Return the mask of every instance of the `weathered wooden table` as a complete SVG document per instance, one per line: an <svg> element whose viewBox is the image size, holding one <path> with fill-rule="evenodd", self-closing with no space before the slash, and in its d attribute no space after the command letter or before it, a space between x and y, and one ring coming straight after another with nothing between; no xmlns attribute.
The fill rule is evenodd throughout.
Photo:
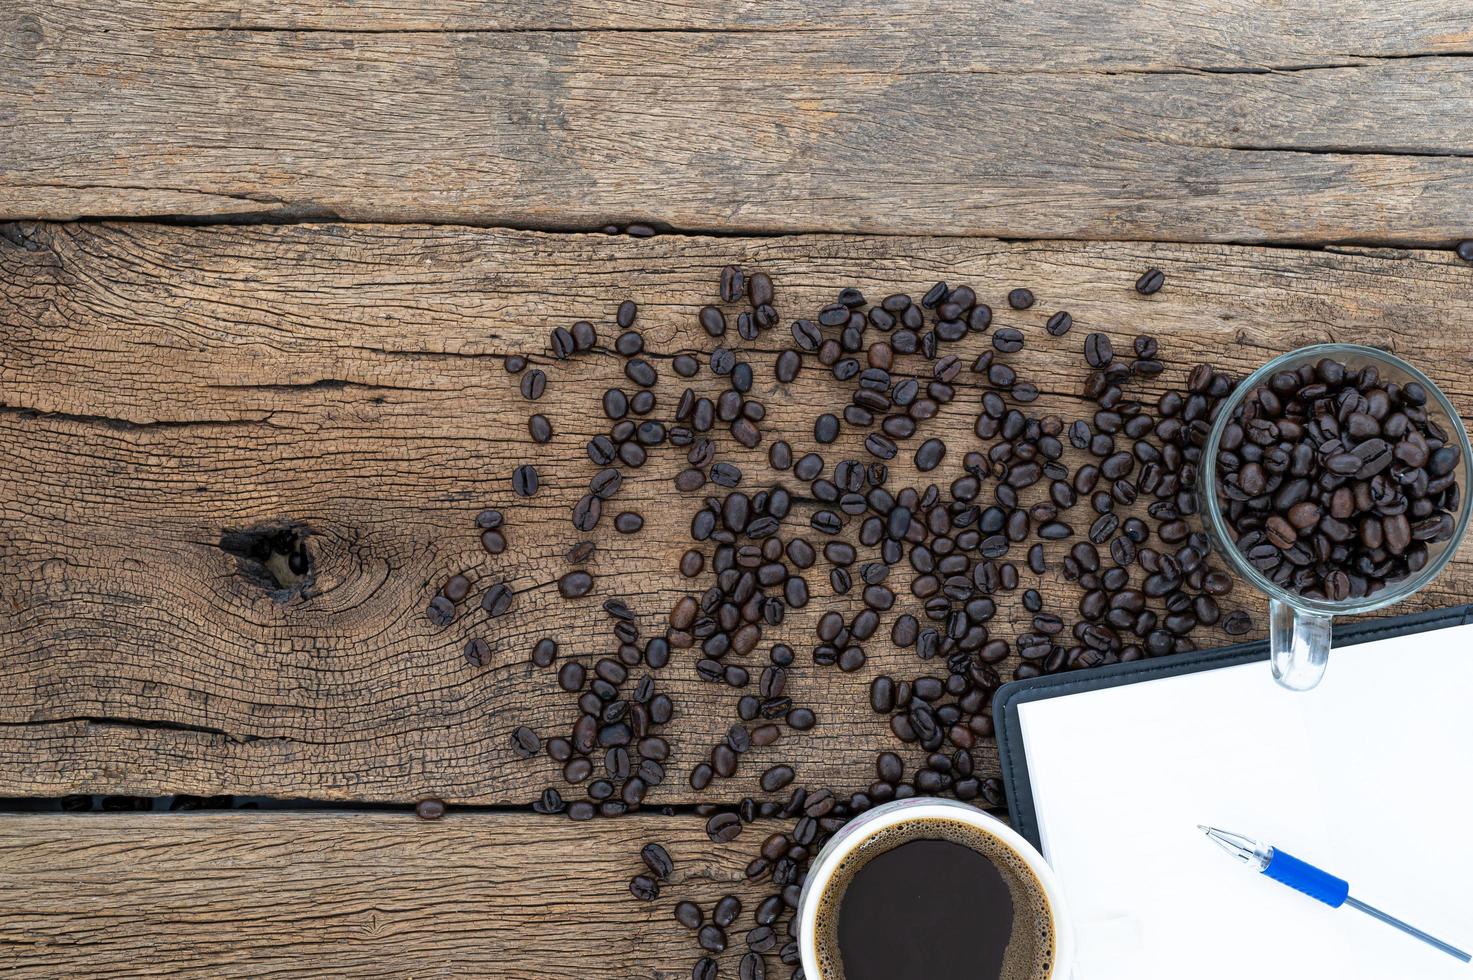
<svg viewBox="0 0 1473 980"><path fill-rule="evenodd" d="M757 894L739 881L754 838L714 847L692 805L754 791L752 775L782 756L813 784L861 786L891 735L863 703L868 678L911 657L876 645L865 672L799 672L796 692L821 713L816 730L754 754L741 779L698 795L683 775L729 724L732 698L676 662L661 679L680 701L672 775L650 801L676 810L579 825L529 812L554 763L513 759L506 737L521 722L549 732L573 717L526 653L546 633L586 656L606 644L594 600L628 594L651 629L675 598L689 512L670 505L667 466L633 473L620 500L648 518L641 536L600 535L595 596L569 606L554 589L574 533L565 514L591 473L580 447L601 425L595 393L619 377L614 356L558 364L545 402L558 434L539 460L545 490L515 507L505 555L485 557L470 522L480 508L509 504L529 411L502 363L514 351L544 357L548 330L636 298L654 351L706 348L693 316L728 261L772 273L785 310L813 310L846 283L879 293L967 281L992 300L1023 284L1039 295L1026 326L1065 306L1079 325L1065 342L1019 354L1052 411L1075 412L1076 347L1086 329L1159 336L1171 366L1162 385L1200 358L1243 372L1289 346L1332 339L1380 343L1426 366L1465 413L1473 409L1473 267L1453 255L1473 204L1473 23L1450 0L1134 3L841 0L283 2L9 0L0 11L0 279L0 796L249 794L337 803L338 809L106 814L29 813L18 798L0 818L0 964L20 975L687 976L695 947L668 912L628 898L640 843L661 839L677 857L680 895ZM438 583L457 570L513 583L518 605L492 632L494 664L478 671L460 656L478 616L434 631L422 611ZM219 545L227 529L308 530L314 588L282 601ZM826 392L815 371L768 401L774 430L807 424ZM1468 548L1414 608L1461 601L1473 582ZM940 430L967 433L976 390L965 388ZM1166 271L1167 289L1145 301L1129 287L1151 265ZM428 796L451 802L445 820L416 821L410 804ZM822 601L788 622L800 652ZM652 239L597 233L637 221L660 230ZM762 377L775 340L748 346Z"/></svg>

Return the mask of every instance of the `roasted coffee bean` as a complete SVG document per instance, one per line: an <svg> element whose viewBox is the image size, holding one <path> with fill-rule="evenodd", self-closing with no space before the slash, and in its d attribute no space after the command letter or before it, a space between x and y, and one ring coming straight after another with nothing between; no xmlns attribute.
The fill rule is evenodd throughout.
<svg viewBox="0 0 1473 980"><path fill-rule="evenodd" d="M1102 333L1090 333L1086 338L1084 349L1086 361L1093 368L1102 368L1110 364L1113 359L1113 349L1108 336Z"/></svg>
<svg viewBox="0 0 1473 980"><path fill-rule="evenodd" d="M541 444L549 442L553 434L552 425L545 415L535 414L529 417L528 424L529 433L534 442Z"/></svg>
<svg viewBox="0 0 1473 980"><path fill-rule="evenodd" d="M514 491L518 496L525 497L533 496L538 490L539 482L537 470L529 464L524 464L516 468L513 473L512 483Z"/></svg>
<svg viewBox="0 0 1473 980"><path fill-rule="evenodd" d="M1072 317L1067 311L1060 311L1050 316L1046 324L1046 331L1053 336L1062 336L1068 333L1073 324Z"/></svg>
<svg viewBox="0 0 1473 980"><path fill-rule="evenodd" d="M653 386L657 378L656 370L646 361L639 358L634 358L625 362L624 373L629 380L642 387L647 388Z"/></svg>
<svg viewBox="0 0 1473 980"><path fill-rule="evenodd" d="M697 941L701 948L709 952L720 954L727 946L727 937L723 929L713 924L708 924L703 926L698 930Z"/></svg>
<svg viewBox="0 0 1473 980"><path fill-rule="evenodd" d="M742 907L741 901L736 896L728 895L719 899L713 909L712 921L715 926L724 929L735 923L740 914Z"/></svg>
<svg viewBox="0 0 1473 980"><path fill-rule="evenodd" d="M1016 310L1024 310L1030 308L1033 304L1035 300L1033 293L1029 290L1025 288L1015 288L1009 292L1007 297L1010 307Z"/></svg>
<svg viewBox="0 0 1473 980"><path fill-rule="evenodd" d="M575 350L589 350L597 344L597 331L589 321L581 320L574 323L571 332Z"/></svg>
<svg viewBox="0 0 1473 980"><path fill-rule="evenodd" d="M497 583L489 588L483 596L480 605L482 610L494 618L505 614L510 608L513 602L514 595L510 587L504 583Z"/></svg>
<svg viewBox="0 0 1473 980"><path fill-rule="evenodd" d="M564 575L559 581L559 592L565 598L578 598L586 595L591 591L593 584L593 577L588 573L581 570L575 570Z"/></svg>
<svg viewBox="0 0 1473 980"><path fill-rule="evenodd" d="M572 333L566 328L559 326L551 330L550 345L555 357L559 359L564 359L571 355L576 349L576 344Z"/></svg>
<svg viewBox="0 0 1473 980"><path fill-rule="evenodd" d="M681 925L692 930L698 929L704 923L704 917L700 907L693 902L684 900L675 905L674 916Z"/></svg>
<svg viewBox="0 0 1473 980"><path fill-rule="evenodd" d="M521 376L519 384L521 396L526 400L535 401L541 398L546 389L547 381L545 373L539 369L534 369Z"/></svg>
<svg viewBox="0 0 1473 980"><path fill-rule="evenodd" d="M541 752L541 742L537 735L529 728L525 726L518 726L511 734L511 744L514 751L520 758L529 759Z"/></svg>
<svg viewBox="0 0 1473 980"><path fill-rule="evenodd" d="M457 574L448 579L440 591L442 595L453 602L458 602L464 599L470 590L470 581L463 575Z"/></svg>
<svg viewBox="0 0 1473 980"><path fill-rule="evenodd" d="M488 643L483 639L478 637L468 641L463 652L464 657L471 666L478 667L486 667L491 661L491 651Z"/></svg>
<svg viewBox="0 0 1473 980"><path fill-rule="evenodd" d="M576 530L586 533L593 530L597 525L601 517L602 503L600 498L591 493L582 496L575 504L571 512L571 521Z"/></svg>
<svg viewBox="0 0 1473 980"><path fill-rule="evenodd" d="M698 319L703 329L712 337L720 337L725 334L727 327L725 318L720 310L712 306L705 306L699 311Z"/></svg>
<svg viewBox="0 0 1473 980"><path fill-rule="evenodd" d="M758 272L751 275L748 279L748 297L753 307L771 304L774 299L774 290L771 278L766 273Z"/></svg>
<svg viewBox="0 0 1473 980"><path fill-rule="evenodd" d="M1159 291L1164 283L1164 275L1159 269L1153 268L1146 271L1135 283L1135 290L1142 295L1151 295Z"/></svg>
<svg viewBox="0 0 1473 980"><path fill-rule="evenodd" d="M416 815L422 820L437 820L445 814L446 806L442 801L435 799L420 800L416 805Z"/></svg>
<svg viewBox="0 0 1473 980"><path fill-rule="evenodd" d="M728 812L714 814L707 822L706 827L707 836L715 843L729 843L740 835L743 825L741 819L737 814Z"/></svg>
<svg viewBox="0 0 1473 980"><path fill-rule="evenodd" d="M617 310L616 317L616 323L622 329L627 329L635 322L638 310L636 304L630 300L624 300L620 304Z"/></svg>
<svg viewBox="0 0 1473 980"><path fill-rule="evenodd" d="M733 265L727 265L721 270L719 291L722 301L729 303L736 302L745 294L747 286L746 278L741 270Z"/></svg>
<svg viewBox="0 0 1473 980"><path fill-rule="evenodd" d="M652 902L659 897L660 889L658 882L648 875L637 875L630 881L630 890L634 897L642 901Z"/></svg>
<svg viewBox="0 0 1473 980"><path fill-rule="evenodd" d="M787 765L772 766L761 775L760 784L764 792L775 792L788 784L793 780L795 773L792 767Z"/></svg>
<svg viewBox="0 0 1473 980"><path fill-rule="evenodd" d="M558 650L558 643L550 637L545 637L538 640L533 648L531 659L534 665L543 668L549 667L555 661Z"/></svg>
<svg viewBox="0 0 1473 980"><path fill-rule="evenodd" d="M673 862L665 848L657 843L648 843L642 849L640 855L645 864L658 879L668 880L673 870Z"/></svg>
<svg viewBox="0 0 1473 980"><path fill-rule="evenodd" d="M1024 341L1021 331L1013 328L1000 328L992 333L992 345L998 351L1004 353L1012 353L1022 349Z"/></svg>

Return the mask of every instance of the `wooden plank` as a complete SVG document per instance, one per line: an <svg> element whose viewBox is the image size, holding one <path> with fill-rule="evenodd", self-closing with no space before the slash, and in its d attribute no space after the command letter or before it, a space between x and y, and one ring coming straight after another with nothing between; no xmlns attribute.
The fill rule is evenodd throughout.
<svg viewBox="0 0 1473 980"><path fill-rule="evenodd" d="M683 230L985 234L1019 237L1448 244L1464 236L1473 186L1466 126L1473 90L1469 27L1455 3L1427 0L1371 11L1363 3L1196 3L1165 17L1153 6L1012 4L982 19L958 0L938 0L896 13L872 3L781 3L773 12L715 3L575 5L549 19L545 4L517 4L502 12L447 0L416 14L300 3L249 17L218 3L127 2L100 13L85 5L22 0L1 13L9 69L0 80L8 160L0 178L0 216L341 217L348 220L453 221L566 230L649 220Z"/></svg>
<svg viewBox="0 0 1473 980"><path fill-rule="evenodd" d="M1012 362L1046 391L1037 408L1075 418L1083 335L1104 328L1122 345L1138 330L1160 336L1171 370L1142 390L1151 397L1203 358L1243 373L1285 348L1329 339L1382 342L1430 369L1465 413L1473 407L1466 320L1473 277L1447 253L1320 251L1127 243L1026 244L954 239L808 237L619 239L438 227L309 225L196 229L133 224L14 225L0 241L0 437L11 451L0 475L0 560L8 572L0 618L0 670L10 683L0 708L0 792L250 793L369 800L530 801L556 772L549 760L515 761L505 739L522 722L548 736L572 723L576 710L526 658L535 638L551 634L585 663L614 648L599 601L629 596L648 636L688 584L674 570L698 499L671 494L678 455L667 447L628 479L615 502L648 518L637 538L598 528L597 587L588 599L563 604L554 587L575 534L566 513L595 470L580 449L602 426L598 394L623 376L607 350L553 365L544 354L548 329L590 315L609 343L615 304L634 297L654 362L712 344L693 322L727 261L771 272L787 319L816 308L850 282L876 297L897 289L919 294L933 281L968 282L1030 341ZM864 696L876 671L918 673L914 657L873 640L867 669L849 676L808 664L815 618L831 604L822 560L808 575L816 600L776 632L799 652L791 694L819 711L819 727L753 752L736 780L693 795L683 777L730 725L736 692L697 681L684 654L658 675L678 704L671 775L651 803L735 798L755 790L755 775L781 758L796 763L801 781L853 790L867 783L874 752L897 745ZM224 529L292 521L310 527L317 588L311 598L276 602L216 546ZM738 348L750 355L775 431L806 449L815 413L833 404L833 386L812 363L787 390L770 382L780 331ZM523 428L532 410L501 365L514 351L530 352L553 380L538 409L556 419L557 439L536 458L545 488L528 502L514 499L507 478L528 451ZM470 610L449 630L433 630L420 613L435 587L459 570L476 580ZM481 553L471 519L484 506L507 507L511 548L494 561ZM1466 549L1445 576L1407 609L1461 601L1473 584L1473 553ZM962 393L929 430L968 442L978 393L964 375ZM473 601L498 578L517 589L513 612L489 628ZM748 487L767 485L764 449L744 451L720 435L720 457L744 467ZM1050 608L1068 613L1079 593L1052 573L1039 582ZM476 634L492 641L495 661L483 671L466 666L459 651ZM1150 265L1166 270L1167 289L1145 300L1130 285ZM1042 321L1063 306L1077 324L1061 341L1043 335ZM1026 314L1007 310L1004 292L1026 283L1040 299ZM1026 614L1009 605L997 632L1010 637ZM921 483L903 455L894 465L894 484ZM864 456L849 432L827 457ZM956 452L931 478L949 482L960 470ZM800 503L789 524L801 531L813 507ZM691 384L713 394L721 387L706 371ZM984 773L996 765L988 745L977 752ZM958 346L966 358L985 342L973 337Z"/></svg>
<svg viewBox="0 0 1473 980"><path fill-rule="evenodd" d="M1370 8L1353 0L1268 5L1241 0L1185 3L1175 6L1168 16L1148 5L1126 7L1103 0L1084 0L1065 6L1034 2L1004 5L976 17L976 9L956 0L911 0L899 5L881 0L668 0L658 5L631 0L522 0L488 5L477 0L426 0L412 5L376 0L340 5L288 0L253 7L220 0L113 0L99 8L75 0L21 6L21 13L73 23L85 13L94 29L125 30L479 31L836 31L866 30L874 39L899 32L926 31L938 52L978 46L1026 64L1145 64L1169 67L1292 67L1329 56L1364 57L1464 52L1473 36L1458 7L1440 0L1408 0L1392 9ZM1087 26L1087 46L1076 43Z"/></svg>
<svg viewBox="0 0 1473 980"><path fill-rule="evenodd" d="M709 912L719 896L735 893L745 905L721 972L735 976L741 935L752 926L751 911L767 892L746 882L741 871L757 845L760 823L731 845L713 845L699 817L637 817L586 824L515 814L453 813L438 822L418 821L412 814L239 812L230 813L69 816L0 814L0 941L8 977L137 976L283 977L300 975L421 977L493 976L516 980L601 978L684 979L700 953L691 934L672 920L674 902L689 898ZM640 903L629 896L628 879L643 870L638 849L650 839L665 844L677 869L656 903Z"/></svg>

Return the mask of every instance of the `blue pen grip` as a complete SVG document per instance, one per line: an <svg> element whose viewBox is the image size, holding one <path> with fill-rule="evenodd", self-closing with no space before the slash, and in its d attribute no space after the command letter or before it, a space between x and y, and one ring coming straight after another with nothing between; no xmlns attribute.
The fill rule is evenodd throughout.
<svg viewBox="0 0 1473 980"><path fill-rule="evenodd" d="M1275 848L1272 857L1263 873L1272 878L1332 907L1339 907L1345 902L1349 889L1348 882L1325 872L1296 858L1280 849Z"/></svg>

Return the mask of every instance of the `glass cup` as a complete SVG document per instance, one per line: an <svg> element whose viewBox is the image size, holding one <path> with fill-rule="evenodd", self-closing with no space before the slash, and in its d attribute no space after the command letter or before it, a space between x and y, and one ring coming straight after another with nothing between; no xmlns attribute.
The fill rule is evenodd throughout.
<svg viewBox="0 0 1473 980"><path fill-rule="evenodd" d="M1207 530L1217 550L1239 575L1269 597L1272 674L1280 685L1300 692L1317 686L1325 670L1330 647L1332 616L1366 613L1401 601L1430 583L1454 554L1467 529L1470 517L1469 487L1473 485L1473 452L1460 417L1442 391L1420 371L1392 354L1367 346L1337 343L1308 346L1273 359L1240 383L1220 408L1203 451L1197 488ZM1374 364L1384 382L1419 382L1427 392L1426 408L1429 421L1435 422L1462 451L1455 477L1460 492L1453 534L1447 540L1429 545L1428 561L1420 570L1368 596L1337 601L1309 598L1276 584L1251 565L1237 547L1220 506L1216 489L1216 463L1223 432L1248 393L1278 372L1311 365L1328 356L1353 369Z"/></svg>

